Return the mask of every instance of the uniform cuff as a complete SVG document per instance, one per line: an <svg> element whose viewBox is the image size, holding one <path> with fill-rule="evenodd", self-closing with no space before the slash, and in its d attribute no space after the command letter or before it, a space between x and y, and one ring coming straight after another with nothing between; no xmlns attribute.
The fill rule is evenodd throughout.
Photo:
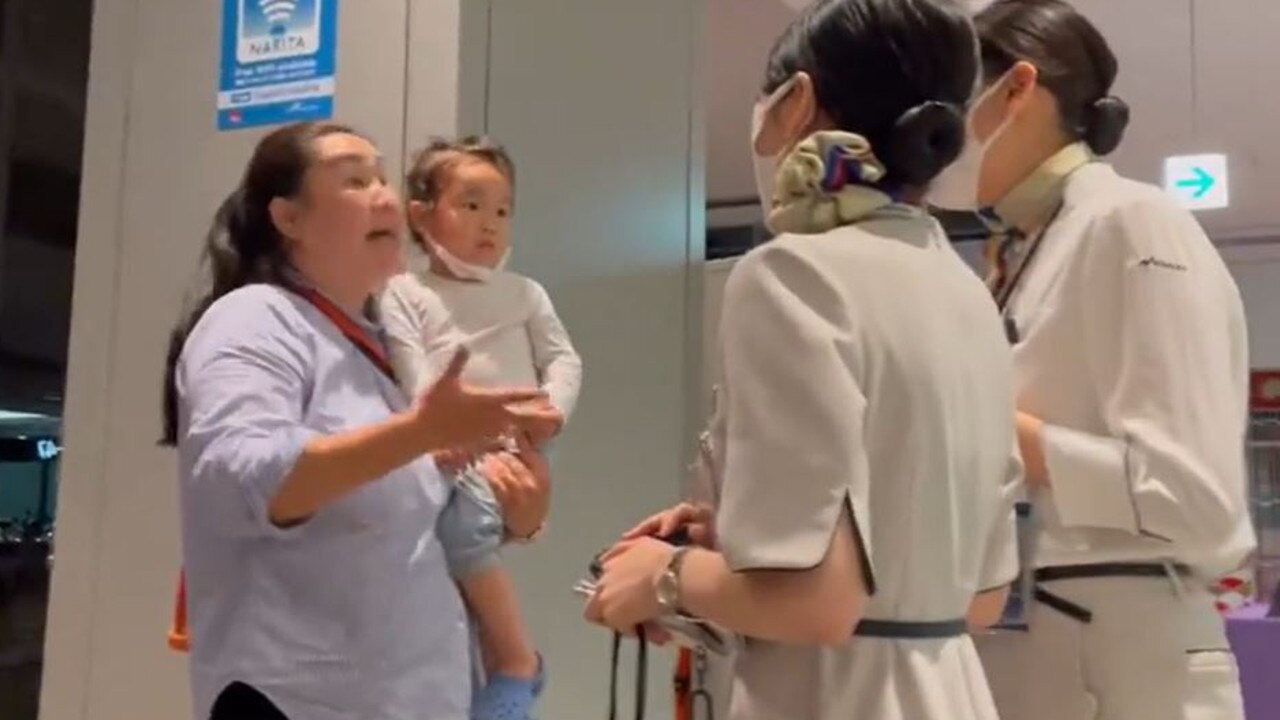
<svg viewBox="0 0 1280 720"><path fill-rule="evenodd" d="M1128 444L1113 438L1106 438L1047 424L1042 429L1042 443L1056 510L1062 526L1114 529L1138 535L1139 524L1128 476Z"/></svg>

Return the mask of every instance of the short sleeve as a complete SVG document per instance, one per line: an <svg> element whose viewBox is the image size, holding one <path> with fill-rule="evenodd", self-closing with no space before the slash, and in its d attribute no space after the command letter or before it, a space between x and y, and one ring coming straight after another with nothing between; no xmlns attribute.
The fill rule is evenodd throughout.
<svg viewBox="0 0 1280 720"><path fill-rule="evenodd" d="M716 528L722 552L733 570L806 569L817 566L826 556L842 511L851 511L869 574L872 560L868 465L862 432L866 402L851 363L857 355L849 304L826 276L796 249L776 241L746 256L735 268L726 285L721 324L725 437L723 480Z"/></svg>
<svg viewBox="0 0 1280 720"><path fill-rule="evenodd" d="M380 297L379 310L386 333L390 359L402 390L411 398L416 398L430 386L445 369L462 340L447 308L438 295L410 273L393 278Z"/></svg>
<svg viewBox="0 0 1280 720"><path fill-rule="evenodd" d="M285 535L269 518L268 506L310 441L319 434L303 425L305 407L313 382L309 368L311 350L295 329L302 320L277 290L257 286L225 298L210 309L187 341L178 369L181 414L185 420L178 443L188 498L200 511L200 520L218 532L238 536Z"/></svg>

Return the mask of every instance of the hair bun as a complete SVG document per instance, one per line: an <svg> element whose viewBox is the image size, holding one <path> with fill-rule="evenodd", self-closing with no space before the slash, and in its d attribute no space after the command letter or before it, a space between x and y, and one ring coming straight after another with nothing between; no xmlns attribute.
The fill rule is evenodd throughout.
<svg viewBox="0 0 1280 720"><path fill-rule="evenodd" d="M1130 120L1130 108L1122 99L1112 96L1106 96L1095 101L1086 109L1082 131L1083 138L1096 155L1103 156L1110 154L1120 145Z"/></svg>
<svg viewBox="0 0 1280 720"><path fill-rule="evenodd" d="M896 122L891 134L890 147L880 155L887 168L889 179L907 185L922 186L928 183L959 156L966 140L965 116L962 110L954 104L937 101L926 101L905 112Z"/></svg>

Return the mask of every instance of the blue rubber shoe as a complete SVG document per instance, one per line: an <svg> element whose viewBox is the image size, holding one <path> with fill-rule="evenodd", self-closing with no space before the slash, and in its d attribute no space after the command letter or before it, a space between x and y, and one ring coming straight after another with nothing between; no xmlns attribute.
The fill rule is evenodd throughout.
<svg viewBox="0 0 1280 720"><path fill-rule="evenodd" d="M517 678L495 675L474 694L471 715L472 720L533 720L532 711L545 686L545 674L541 657L539 657L539 668L535 677L531 679Z"/></svg>

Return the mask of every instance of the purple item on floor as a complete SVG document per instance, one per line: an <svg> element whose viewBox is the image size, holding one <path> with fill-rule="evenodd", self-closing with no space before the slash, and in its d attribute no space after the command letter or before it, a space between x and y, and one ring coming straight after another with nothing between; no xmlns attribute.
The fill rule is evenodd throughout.
<svg viewBox="0 0 1280 720"><path fill-rule="evenodd" d="M1268 606L1264 604L1252 604L1231 612L1227 616L1227 633L1239 666L1247 720L1273 720L1280 717L1280 618L1268 616Z"/></svg>

